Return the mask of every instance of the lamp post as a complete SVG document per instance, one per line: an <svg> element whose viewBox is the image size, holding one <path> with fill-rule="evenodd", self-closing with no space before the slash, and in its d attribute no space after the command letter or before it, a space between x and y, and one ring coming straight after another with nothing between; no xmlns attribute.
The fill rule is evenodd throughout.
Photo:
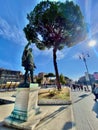
<svg viewBox="0 0 98 130"><path fill-rule="evenodd" d="M86 68L87 73L86 74L86 81L87 79L90 83L92 88L92 85L89 74L87 63L86 58L89 57L90 57L88 53L87 54L81 53L82 54L78 57L82 60L83 60L84 63ZM87 83L87 87L88 89L88 85Z"/></svg>

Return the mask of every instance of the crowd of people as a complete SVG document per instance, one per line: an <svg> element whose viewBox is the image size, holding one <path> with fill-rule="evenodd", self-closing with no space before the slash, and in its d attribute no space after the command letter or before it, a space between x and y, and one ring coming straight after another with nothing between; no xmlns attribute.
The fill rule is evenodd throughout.
<svg viewBox="0 0 98 130"><path fill-rule="evenodd" d="M72 84L70 87L72 91L90 91L88 86L85 86L81 84Z"/></svg>
<svg viewBox="0 0 98 130"><path fill-rule="evenodd" d="M71 84L70 87L72 91L82 91L89 92L90 90L88 86L89 85L76 84ZM92 86L92 90L91 91L95 97L94 101L97 101L98 97L98 84L95 84L95 82Z"/></svg>

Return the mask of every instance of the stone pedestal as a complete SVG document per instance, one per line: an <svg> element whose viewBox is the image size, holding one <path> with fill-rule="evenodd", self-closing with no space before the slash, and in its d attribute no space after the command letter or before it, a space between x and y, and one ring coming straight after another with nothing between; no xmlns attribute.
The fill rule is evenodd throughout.
<svg viewBox="0 0 98 130"><path fill-rule="evenodd" d="M8 117L4 120L4 124L8 126L12 126L12 127L14 126L15 128L19 128L19 124L23 129L28 123L28 122L30 123L31 118L33 123L33 117L37 114L39 113L39 106L37 105L38 103L38 91L39 89L38 84L29 84L29 87L25 88L27 87L23 88L21 87L17 88L17 92L16 97L14 108L10 116Z"/></svg>

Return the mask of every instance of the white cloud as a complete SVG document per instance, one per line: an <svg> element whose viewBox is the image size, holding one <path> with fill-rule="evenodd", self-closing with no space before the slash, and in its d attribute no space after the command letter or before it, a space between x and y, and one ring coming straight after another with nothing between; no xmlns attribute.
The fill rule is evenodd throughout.
<svg viewBox="0 0 98 130"><path fill-rule="evenodd" d="M42 55L48 56L52 57L53 55L53 48L49 49L47 49L42 52Z"/></svg>
<svg viewBox="0 0 98 130"><path fill-rule="evenodd" d="M64 52L62 51L57 51L57 60L60 60L64 58L65 56Z"/></svg>
<svg viewBox="0 0 98 130"><path fill-rule="evenodd" d="M50 58L52 58L52 54L53 56L52 51L52 47L51 49L39 50L34 43L33 45L32 43L33 52L35 56L40 56L38 55L42 56L46 56Z"/></svg>
<svg viewBox="0 0 98 130"><path fill-rule="evenodd" d="M35 56L40 56L38 55L42 56L46 56L52 59L53 57L53 48L43 50L39 50L34 43L32 46L34 53ZM71 49L72 48L69 48L65 47L64 49L59 51L58 49L56 56L57 54L57 60L60 60L66 57L67 53L68 54Z"/></svg>
<svg viewBox="0 0 98 130"><path fill-rule="evenodd" d="M7 39L10 40L11 40L18 44L22 45L26 45L27 41L23 32L23 31L18 28L14 25L10 25L6 20L0 17L0 36L2 36L2 37ZM42 51L40 50L33 44L32 46L34 51L35 56L41 55L44 56L49 56L47 57L52 58L53 56L53 51L51 47L51 49L47 49ZM64 58L67 54L70 49L64 48L66 49L60 50L62 51L57 51L57 60L60 60Z"/></svg>
<svg viewBox="0 0 98 130"><path fill-rule="evenodd" d="M59 60L63 59L66 55L68 51L65 50L67 49L64 49L60 51L58 49L56 56L57 54L57 60ZM45 52L44 50L42 54L47 56L51 56L49 57L53 58L53 48L49 49L50 50L46 49ZM66 52L66 53L65 54L65 52Z"/></svg>
<svg viewBox="0 0 98 130"><path fill-rule="evenodd" d="M72 48L71 47L69 48L66 47L62 50L57 52L57 60L60 60L65 58L68 54Z"/></svg>
<svg viewBox="0 0 98 130"><path fill-rule="evenodd" d="M56 56L57 54L57 60L60 60L66 57L66 56L70 50L72 48L68 49L70 48L66 48L60 51L58 49ZM37 53L37 54L50 57L51 58L53 58L53 48L49 49L47 49L43 51L42 51L35 49Z"/></svg>
<svg viewBox="0 0 98 130"><path fill-rule="evenodd" d="M23 31L18 28L14 25L15 26L10 25L6 20L0 17L0 36L2 36L2 37L7 39L10 40L11 40L18 44L22 45L26 45L27 42L24 34ZM51 47L51 49L47 49L42 51L40 50L33 44L32 46L34 51L35 56L42 55L43 56L47 56L51 58L53 57L53 52L51 51L53 51ZM63 59L65 55L64 52L65 51L57 51L57 60L59 60Z"/></svg>
<svg viewBox="0 0 98 130"><path fill-rule="evenodd" d="M14 25L10 25L6 20L0 17L0 36L2 36L2 37L7 39L10 40L14 41L16 43L23 45L27 42L24 34L23 31L18 28Z"/></svg>
<svg viewBox="0 0 98 130"><path fill-rule="evenodd" d="M77 60L77 58L78 60L80 55L81 57L81 53L78 52L77 54L76 52L75 56L74 54L72 58Z"/></svg>

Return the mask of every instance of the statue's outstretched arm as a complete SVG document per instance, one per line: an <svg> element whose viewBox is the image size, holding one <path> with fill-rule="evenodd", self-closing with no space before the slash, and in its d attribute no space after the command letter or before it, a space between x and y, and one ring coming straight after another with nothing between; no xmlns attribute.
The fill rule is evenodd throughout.
<svg viewBox="0 0 98 130"><path fill-rule="evenodd" d="M31 44L30 40L25 47L24 50L27 50L29 45L31 45Z"/></svg>

